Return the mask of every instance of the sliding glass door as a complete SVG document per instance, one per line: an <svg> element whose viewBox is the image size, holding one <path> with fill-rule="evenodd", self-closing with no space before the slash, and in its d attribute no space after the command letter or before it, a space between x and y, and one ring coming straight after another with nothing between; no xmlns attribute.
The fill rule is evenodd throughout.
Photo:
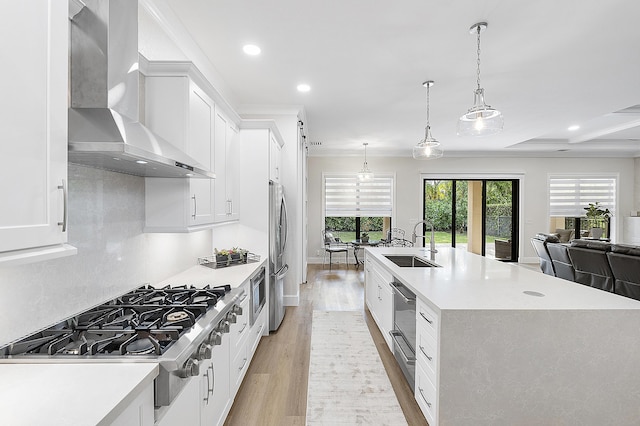
<svg viewBox="0 0 640 426"><path fill-rule="evenodd" d="M518 235L518 217L519 181L514 179L424 179L424 220L434 225L436 245L451 246L465 249L471 252L506 261L517 261ZM430 232L429 228L425 225L422 232Z"/></svg>

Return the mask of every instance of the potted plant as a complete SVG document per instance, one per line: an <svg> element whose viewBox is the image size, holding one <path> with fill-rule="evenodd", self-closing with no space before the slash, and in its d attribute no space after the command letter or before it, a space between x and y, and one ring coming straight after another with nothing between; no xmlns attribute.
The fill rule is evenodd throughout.
<svg viewBox="0 0 640 426"><path fill-rule="evenodd" d="M219 250L215 249L214 248L214 253L216 260L216 266L222 267L228 265L230 261L230 255L229 251L225 249Z"/></svg>
<svg viewBox="0 0 640 426"><path fill-rule="evenodd" d="M596 239L600 239L602 237L604 229L599 225L604 225L607 219L611 217L611 213L608 208L603 208L599 205L599 201L594 203L589 203L587 208L585 206L586 214L587 218L590 219L592 224L596 226L591 227L591 234L592 238Z"/></svg>

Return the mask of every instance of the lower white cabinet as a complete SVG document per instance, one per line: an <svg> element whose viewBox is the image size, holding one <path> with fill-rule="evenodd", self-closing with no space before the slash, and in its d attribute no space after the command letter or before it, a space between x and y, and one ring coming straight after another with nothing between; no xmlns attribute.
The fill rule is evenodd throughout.
<svg viewBox="0 0 640 426"><path fill-rule="evenodd" d="M390 285L393 278L387 271L372 258L366 256L365 265L365 296L367 304L373 318L381 332L388 346L393 349L390 331L393 331L393 292Z"/></svg>
<svg viewBox="0 0 640 426"><path fill-rule="evenodd" d="M165 411L163 417L155 424L159 426L194 425L200 425L201 416L200 407L200 387L201 381L200 377L192 377L187 384L173 401L169 409Z"/></svg>
<svg viewBox="0 0 640 426"><path fill-rule="evenodd" d="M433 309L425 302L418 298L416 304L416 368L415 397L425 417L430 425L438 425L438 408L439 360L440 317L437 311Z"/></svg>
<svg viewBox="0 0 640 426"><path fill-rule="evenodd" d="M229 375L230 355L230 338L228 334L223 334L221 345L217 345L212 348L212 357L203 373L201 369L200 394L201 426L215 426L222 425L231 406L231 399Z"/></svg>
<svg viewBox="0 0 640 426"><path fill-rule="evenodd" d="M110 426L154 426L154 395L153 382L150 382L139 394L123 411L114 421L110 423Z"/></svg>

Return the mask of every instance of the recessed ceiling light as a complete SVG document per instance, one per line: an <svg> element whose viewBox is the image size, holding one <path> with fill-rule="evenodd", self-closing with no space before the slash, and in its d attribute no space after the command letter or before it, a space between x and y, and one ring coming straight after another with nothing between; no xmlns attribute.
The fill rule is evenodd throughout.
<svg viewBox="0 0 640 426"><path fill-rule="evenodd" d="M248 55L254 56L258 55L262 52L261 51L260 47L257 46L252 44L248 44L243 46L243 51Z"/></svg>
<svg viewBox="0 0 640 426"><path fill-rule="evenodd" d="M569 126L568 129L570 131L575 131L581 128L580 127L579 125L571 125L573 126Z"/></svg>
<svg viewBox="0 0 640 426"><path fill-rule="evenodd" d="M147 164L147 161L141 160L136 160L136 163L141 164Z"/></svg>
<svg viewBox="0 0 640 426"><path fill-rule="evenodd" d="M300 84L297 86L297 90L301 92L308 92L312 89L311 88L308 84Z"/></svg>

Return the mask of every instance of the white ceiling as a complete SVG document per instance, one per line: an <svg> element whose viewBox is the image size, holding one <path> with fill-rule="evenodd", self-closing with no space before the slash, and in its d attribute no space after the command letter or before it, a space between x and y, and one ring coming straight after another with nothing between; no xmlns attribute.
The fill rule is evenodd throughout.
<svg viewBox="0 0 640 426"><path fill-rule="evenodd" d="M308 140L322 145L311 149L311 155L362 154L362 142L369 142L368 152L372 155L411 155L411 148L423 137L426 118L425 79L436 80L431 90L431 124L433 136L441 142L447 156L482 155L530 155L640 156L640 108L622 113L614 113L640 104L640 1L636 0L398 0L394 1L340 0L151 0L169 6L207 56L232 93L239 112L251 105L304 105ZM504 132L484 138L463 138L456 135L457 118L471 106L476 82L476 39L468 27L481 20L490 24L481 37L481 82L488 104L504 112ZM263 53L257 57L246 56L241 49L246 42L260 45ZM309 93L298 93L295 86L303 81L313 87ZM578 124L582 129L569 133L567 126Z"/></svg>

